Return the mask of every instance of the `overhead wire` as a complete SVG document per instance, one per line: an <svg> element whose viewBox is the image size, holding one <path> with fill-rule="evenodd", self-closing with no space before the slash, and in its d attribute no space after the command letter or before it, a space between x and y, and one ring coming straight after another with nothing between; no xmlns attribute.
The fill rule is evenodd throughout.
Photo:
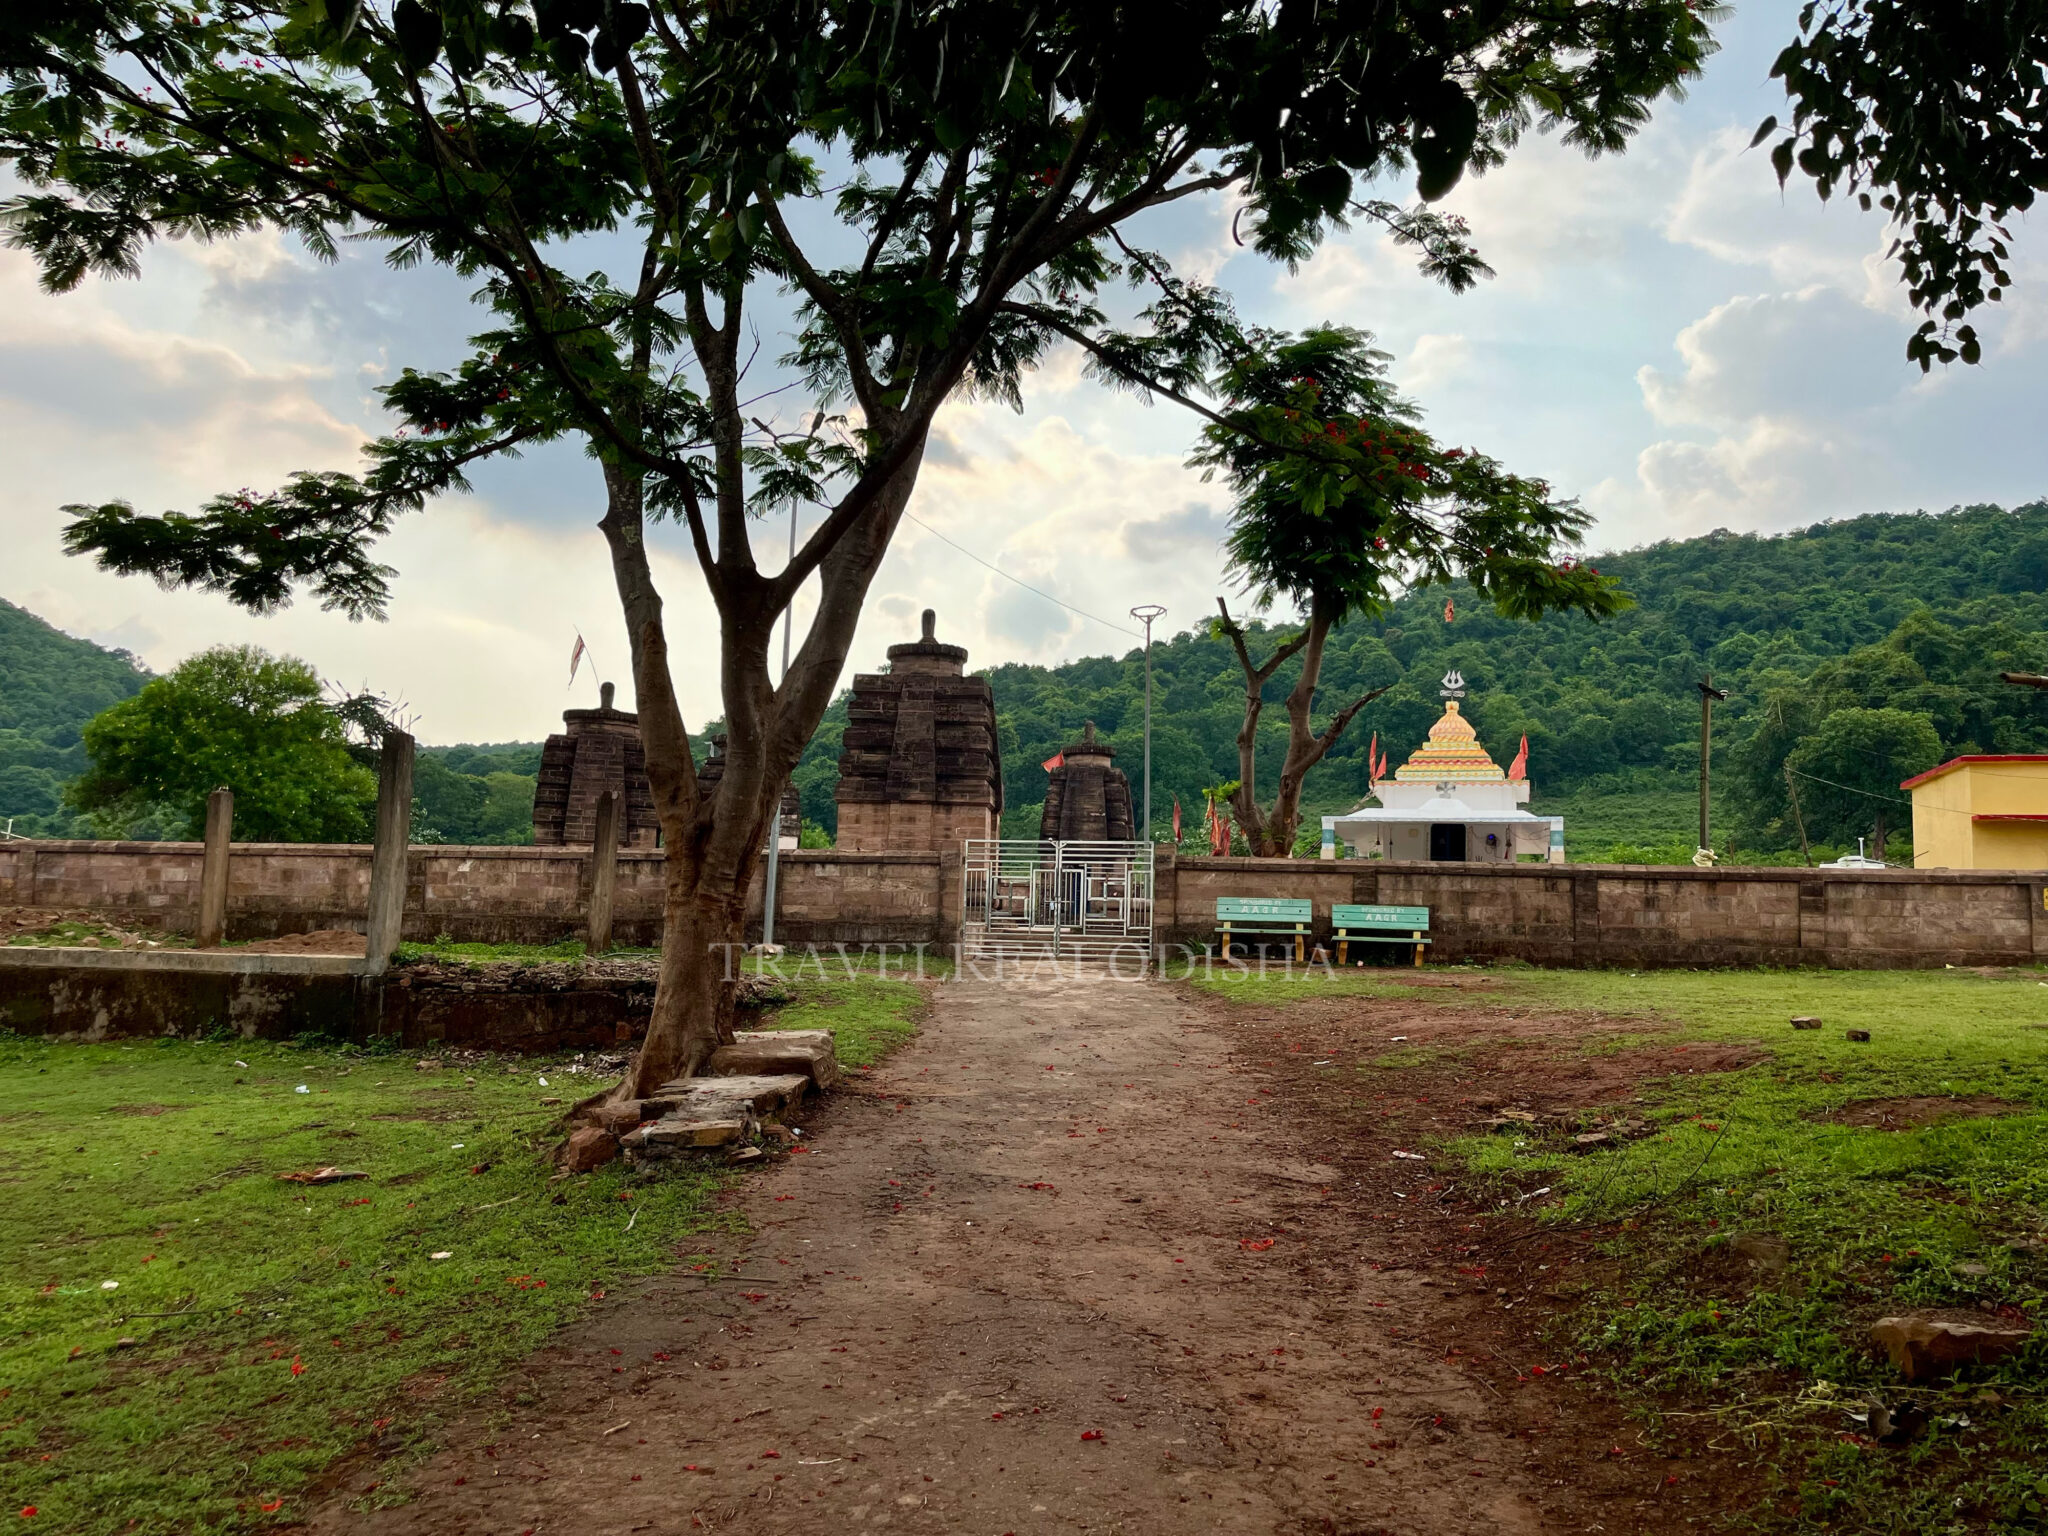
<svg viewBox="0 0 2048 1536"><path fill-rule="evenodd" d="M1017 577L976 554L906 510L904 516L960 553L998 575L1060 607L1094 623L1138 639L1144 638L1139 632L1101 618L1064 601Z"/></svg>

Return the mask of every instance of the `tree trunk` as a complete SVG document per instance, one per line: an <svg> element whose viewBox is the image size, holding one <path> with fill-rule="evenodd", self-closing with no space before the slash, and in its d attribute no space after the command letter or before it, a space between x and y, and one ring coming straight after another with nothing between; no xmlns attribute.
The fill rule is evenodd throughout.
<svg viewBox="0 0 2048 1536"><path fill-rule="evenodd" d="M1320 762L1360 710L1386 690L1374 689L1341 709L1320 734L1313 729L1311 718L1327 641L1334 624L1321 600L1312 600L1307 624L1301 634L1288 641L1262 666L1254 667L1241 633L1224 613L1226 633L1233 639L1247 684L1245 717L1238 736L1240 780L1230 803L1255 857L1290 857L1300 818L1300 793L1307 772ZM1303 657L1302 669L1285 702L1289 720L1289 739L1274 800L1269 809L1258 806L1255 777L1255 732L1263 705L1262 688L1275 669L1298 649Z"/></svg>
<svg viewBox="0 0 2048 1536"><path fill-rule="evenodd" d="M631 644L645 762L665 845L663 937L655 1000L647 1034L624 1080L608 1095L612 1101L648 1097L663 1083L698 1072L716 1048L732 1039L736 981L741 972L748 893L785 783L837 688L866 593L910 497L922 459L920 444L876 494L869 516L847 534L820 567L820 608L780 688L771 684L767 657L781 606L765 599L762 582L739 579L717 597L721 619L720 680L727 732L727 769L713 798L702 795L668 661L661 606L645 553L641 482L634 472L606 466L608 509L604 524Z"/></svg>

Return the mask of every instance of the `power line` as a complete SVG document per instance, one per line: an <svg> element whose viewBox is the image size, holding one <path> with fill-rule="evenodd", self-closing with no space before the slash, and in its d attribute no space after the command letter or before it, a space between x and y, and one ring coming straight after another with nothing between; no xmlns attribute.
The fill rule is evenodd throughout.
<svg viewBox="0 0 2048 1536"><path fill-rule="evenodd" d="M1141 639L1138 632L1100 618L1063 601L1019 578L977 555L912 514L905 511L904 516L970 559L1019 586L1064 609L1104 627Z"/></svg>

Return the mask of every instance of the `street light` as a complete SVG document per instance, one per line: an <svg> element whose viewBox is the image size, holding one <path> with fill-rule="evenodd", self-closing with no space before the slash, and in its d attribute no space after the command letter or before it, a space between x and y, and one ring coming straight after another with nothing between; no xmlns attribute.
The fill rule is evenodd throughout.
<svg viewBox="0 0 2048 1536"><path fill-rule="evenodd" d="M782 813L780 808L782 797L778 791L771 817L766 869L764 879L762 949L773 953ZM794 593L786 609L782 652L781 681L786 681L790 658ZM799 502L792 498L789 546L792 565L796 551Z"/></svg>
<svg viewBox="0 0 2048 1536"><path fill-rule="evenodd" d="M1151 637L1153 622L1167 613L1165 606L1153 604L1134 607L1129 613L1144 625L1145 657L1145 699L1143 787L1142 793L1144 840L1150 842L1152 833L1151 781L1151 714L1152 710Z"/></svg>

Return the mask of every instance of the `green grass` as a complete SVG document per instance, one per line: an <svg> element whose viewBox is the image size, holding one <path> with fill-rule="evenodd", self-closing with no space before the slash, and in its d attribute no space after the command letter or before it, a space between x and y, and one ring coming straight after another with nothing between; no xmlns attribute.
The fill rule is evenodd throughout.
<svg viewBox="0 0 2048 1536"><path fill-rule="evenodd" d="M338 1459L373 1446L378 1455L423 1452L447 1418L618 1282L662 1270L695 1251L699 1235L729 1224L710 1202L727 1174L703 1169L630 1185L618 1163L585 1178L548 1182L560 1110L599 1084L538 1059L493 1058L422 1073L414 1056L259 1041L63 1044L0 1034L0 1455L12 1508L38 1507L34 1529L98 1536L133 1530L202 1533L250 1530L302 1517L317 1480ZM834 1028L842 1061L867 1066L913 1033L924 994L914 983L859 977L794 983L796 999L770 1026ZM279 1182L278 1173L326 1164L368 1172L365 1180L311 1187Z"/></svg>
<svg viewBox="0 0 2048 1536"><path fill-rule="evenodd" d="M2048 988L2034 972L1621 972L1459 968L1502 985L1429 994L1444 1007L1530 1008L1643 1018L1644 1031L1572 1047L1568 1022L1559 1029L1561 1048L1610 1051L1652 1047L1676 1065L1681 1044L1761 1041L1770 1055L1744 1070L1669 1076L1648 1086L1626 1112L1649 1122L1648 1132L1592 1152L1570 1150L1570 1135L1615 1113L1588 1110L1576 1124L1508 1125L1446 1144L1492 1201L1549 1186L1541 1218L1559 1228L1598 1232L1613 1277L1571 1315L1567 1336L1654 1418L1655 1393L1704 1394L1720 1429L1780 1447L1773 1500L1741 1515L1740 1528L1887 1532L2048 1530L2048 1490L2037 1448L2048 1441L2048 1333L2012 1361L1954 1387L1907 1392L1939 1421L1907 1451L1878 1453L1840 1437L1866 1393L1899 1401L1898 1378L1863 1340L1875 1317L1910 1310L2001 1306L2033 1318L2048 1302L2048 1229ZM1858 1099L1977 1096L2008 1100L2018 1111L1894 1131L1834 1123L1825 1117ZM1756 1273L1727 1246L1742 1233L1774 1234L1790 1246L1789 1266L1776 1281ZM1241 1001L1275 1005L1318 993L1313 979L1240 981L1217 988ZM1792 1031L1792 1014L1820 1016L1820 1031ZM1849 1027L1870 1030L1868 1044L1848 1041Z"/></svg>
<svg viewBox="0 0 2048 1536"><path fill-rule="evenodd" d="M426 943L403 943L397 952L398 962L470 963L512 962L521 964L579 962L586 958L584 939L578 937L567 937L550 944L456 942L445 938ZM610 950L603 958L610 960L653 959L659 954L657 949L619 949Z"/></svg>
<svg viewBox="0 0 2048 1536"><path fill-rule="evenodd" d="M827 1029L833 1031L835 1052L842 1067L858 1070L877 1064L886 1055L914 1037L925 1006L925 993L915 982L874 977L828 980L793 978L786 983L794 998L766 1021L763 1027L787 1029Z"/></svg>

